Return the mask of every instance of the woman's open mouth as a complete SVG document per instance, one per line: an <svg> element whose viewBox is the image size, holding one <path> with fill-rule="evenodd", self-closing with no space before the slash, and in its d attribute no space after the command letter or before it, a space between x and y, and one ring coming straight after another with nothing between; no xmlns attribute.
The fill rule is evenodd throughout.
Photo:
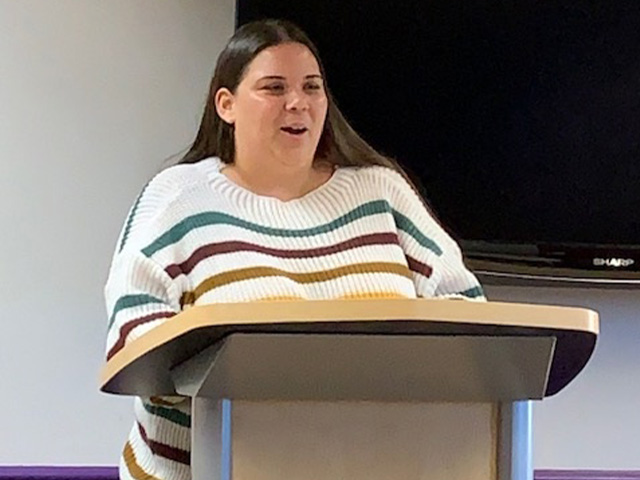
<svg viewBox="0 0 640 480"><path fill-rule="evenodd" d="M294 127L282 127L281 130L286 133L294 136L298 136L302 135L308 131L309 130L305 127L296 128Z"/></svg>

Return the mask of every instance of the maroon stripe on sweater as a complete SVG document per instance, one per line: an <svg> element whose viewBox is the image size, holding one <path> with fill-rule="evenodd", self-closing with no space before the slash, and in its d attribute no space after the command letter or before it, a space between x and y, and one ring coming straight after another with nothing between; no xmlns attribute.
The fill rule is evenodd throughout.
<svg viewBox="0 0 640 480"><path fill-rule="evenodd" d="M120 328L118 339L109 351L107 355L107 360L109 360L120 350L124 347L127 335L136 327L143 324L160 318L168 318L174 316L175 312L169 312L165 311L163 312L157 312L128 322Z"/></svg>
<svg viewBox="0 0 640 480"><path fill-rule="evenodd" d="M242 251L253 251L283 258L299 258L323 256L367 245L386 244L398 244L397 234L391 232L371 234L356 237L340 243L324 247L296 250L277 249L240 241L233 241L210 244L199 248L185 261L180 264L169 265L165 270L173 279L182 274L189 274L200 261L214 255Z"/></svg>
<svg viewBox="0 0 640 480"><path fill-rule="evenodd" d="M414 271L428 278L432 275L432 267L421 262L407 255L406 256L407 262L410 270Z"/></svg>
<svg viewBox="0 0 640 480"><path fill-rule="evenodd" d="M180 449L149 439L145 430L141 424L137 421L138 429L143 440L149 447L154 454L186 465L190 465L190 454L188 451Z"/></svg>

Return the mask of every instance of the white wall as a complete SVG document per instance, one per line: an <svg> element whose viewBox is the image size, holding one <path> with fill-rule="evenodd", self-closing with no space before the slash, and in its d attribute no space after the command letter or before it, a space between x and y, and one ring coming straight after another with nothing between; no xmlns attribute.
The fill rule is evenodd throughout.
<svg viewBox="0 0 640 480"><path fill-rule="evenodd" d="M638 290L624 290L524 288L486 286L490 300L498 300L588 307L600 313L600 335L593 356L581 374L560 393L534 405L534 464L536 468L640 470L640 442L637 437L640 430L640 296Z"/></svg>
<svg viewBox="0 0 640 480"><path fill-rule="evenodd" d="M233 0L0 0L0 260L0 313L3 329L0 339L0 464L115 464L132 420L131 401L97 393L97 378L103 357L106 319L101 292L118 231L137 192L168 157L184 149L195 135L215 60L233 29Z"/></svg>
<svg viewBox="0 0 640 480"><path fill-rule="evenodd" d="M106 319L101 291L118 230L135 195L164 159L186 147L195 133L214 61L233 28L232 0L0 0L0 226L0 300L3 331L0 337L0 464L115 464L132 419L130 401L97 393L97 375L102 361ZM602 335L593 359L583 374L565 392L535 407L535 465L539 468L640 468L640 430L638 366L640 362L640 300L636 292L499 288L491 287L488 294L493 299L590 306L602 313Z"/></svg>

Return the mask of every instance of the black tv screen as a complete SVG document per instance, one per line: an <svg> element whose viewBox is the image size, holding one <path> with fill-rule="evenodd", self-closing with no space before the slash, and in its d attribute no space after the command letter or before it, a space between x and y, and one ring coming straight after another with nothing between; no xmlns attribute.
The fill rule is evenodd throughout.
<svg viewBox="0 0 640 480"><path fill-rule="evenodd" d="M460 243L472 266L483 273L523 274L629 280L640 279L640 2L612 0L579 1L405 0L397 2L373 2L369 0L238 0L237 25L261 18L286 18L300 25L317 45L327 72L327 83L348 121L373 147L399 160L418 181L434 211Z"/></svg>

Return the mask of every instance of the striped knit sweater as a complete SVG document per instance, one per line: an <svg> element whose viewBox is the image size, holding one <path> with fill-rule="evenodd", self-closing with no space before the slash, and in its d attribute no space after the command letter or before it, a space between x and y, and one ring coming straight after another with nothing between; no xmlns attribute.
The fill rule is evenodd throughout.
<svg viewBox="0 0 640 480"><path fill-rule="evenodd" d="M457 297L484 300L483 292L475 277L463 265L460 249L427 212L424 205L400 174L385 167L338 168L326 183L303 197L289 201L255 194L235 184L219 171L224 164L215 157L190 165L177 165L158 174L143 190L132 207L119 238L105 291L109 320L106 356L110 358L126 345L189 306L225 302L243 302L294 299ZM121 479L189 480L190 401L179 398L151 398L135 399L136 420L124 448L120 466Z"/></svg>

